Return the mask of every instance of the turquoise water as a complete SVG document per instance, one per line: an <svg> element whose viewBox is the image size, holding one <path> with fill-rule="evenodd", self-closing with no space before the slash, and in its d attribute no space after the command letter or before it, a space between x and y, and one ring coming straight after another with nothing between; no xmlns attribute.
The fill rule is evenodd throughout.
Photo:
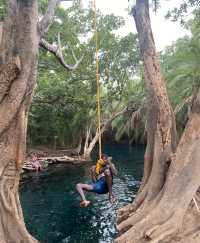
<svg viewBox="0 0 200 243"><path fill-rule="evenodd" d="M99 196L91 193L87 193L87 198L93 202L89 208L83 209L79 207L79 197L75 190L76 183L81 182L90 182L88 171L91 164L75 166L71 165L55 165L37 174L33 173L23 176L20 186L20 190L21 200L26 224L29 232L40 241L44 243L96 243L111 242L116 236L116 213L117 209L132 201L138 189L142 174L143 164L144 146L129 147L128 145L116 145L103 148L105 152L112 156L118 170L119 174L114 180L113 192L118 199L118 203L113 206L109 203L107 194Z"/></svg>

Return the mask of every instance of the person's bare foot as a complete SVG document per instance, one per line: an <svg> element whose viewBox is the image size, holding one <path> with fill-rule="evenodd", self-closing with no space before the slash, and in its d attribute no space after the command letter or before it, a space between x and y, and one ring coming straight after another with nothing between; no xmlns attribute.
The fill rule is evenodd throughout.
<svg viewBox="0 0 200 243"><path fill-rule="evenodd" d="M117 203L118 199L117 201L117 197L116 199L113 195L111 196L113 197L109 198L110 203L112 204Z"/></svg>
<svg viewBox="0 0 200 243"><path fill-rule="evenodd" d="M91 202L86 200L80 202L80 207L88 207L89 206Z"/></svg>

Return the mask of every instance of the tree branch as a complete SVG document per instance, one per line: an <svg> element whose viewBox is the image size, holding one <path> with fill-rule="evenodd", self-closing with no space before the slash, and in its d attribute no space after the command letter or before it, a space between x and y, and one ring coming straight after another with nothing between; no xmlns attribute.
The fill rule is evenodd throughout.
<svg viewBox="0 0 200 243"><path fill-rule="evenodd" d="M84 152L85 154L86 150L90 151L88 152L91 153L94 147L98 140L100 135L101 135L105 132L108 127L112 122L115 118L121 115L129 110L128 107L125 107L124 109L112 115L112 117L105 122L102 127L99 134L98 129L96 129L96 133L92 140L91 141L89 145L89 146L85 144L85 147Z"/></svg>
<svg viewBox="0 0 200 243"><path fill-rule="evenodd" d="M123 114L129 110L128 107L125 107L124 109L116 113L114 113L112 117L108 120L106 122L104 125L104 129L106 130L109 125L119 116Z"/></svg>
<svg viewBox="0 0 200 243"><path fill-rule="evenodd" d="M178 113L182 110L184 106L192 102L193 96L189 96L189 97L184 98L182 102L175 107L174 112L175 117L177 114Z"/></svg>
<svg viewBox="0 0 200 243"><path fill-rule="evenodd" d="M65 1L73 1L71 0L49 0L48 6L46 12L43 17L39 23L39 29L41 37L47 32L53 21L54 16L55 12L55 11L57 7L60 3L60 2Z"/></svg>
<svg viewBox="0 0 200 243"><path fill-rule="evenodd" d="M101 127L100 135L102 135L107 129L114 120L119 116L130 110L128 107L125 107L125 108L118 112L113 114L111 118L107 120L103 125L102 123L102 129ZM97 130L96 137L98 138L96 138L98 141L99 134Z"/></svg>
<svg viewBox="0 0 200 243"><path fill-rule="evenodd" d="M49 0L48 6L46 12L43 17L39 23L39 30L41 37L47 32L49 28L53 21L55 11L58 5L60 4L61 0Z"/></svg>
<svg viewBox="0 0 200 243"><path fill-rule="evenodd" d="M75 61L75 63L74 65L70 65L65 62L63 55L61 43L60 38L60 33L58 33L58 44L51 44L47 42L47 41L42 38L39 43L41 47L50 52L56 57L62 66L68 70L75 70L82 61L83 60L83 56L79 59L78 60L73 50L71 48L72 55Z"/></svg>

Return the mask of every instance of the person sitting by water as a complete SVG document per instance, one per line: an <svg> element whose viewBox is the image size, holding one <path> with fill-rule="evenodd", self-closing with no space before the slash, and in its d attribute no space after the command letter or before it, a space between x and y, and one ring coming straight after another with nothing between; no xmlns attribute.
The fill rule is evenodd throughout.
<svg viewBox="0 0 200 243"><path fill-rule="evenodd" d="M111 203L115 202L115 198L112 192L113 178L114 175L117 175L117 171L113 163L111 162L112 158L107 156L108 155L103 154L101 159L98 160L96 165L91 167L90 171L92 180L92 184L88 184L78 183L76 186L76 188L81 197L80 207L85 207L89 206L90 202L91 201L86 200L85 193L84 195L84 190L86 191L93 192L99 194L109 194L109 200Z"/></svg>
<svg viewBox="0 0 200 243"><path fill-rule="evenodd" d="M31 162L32 166L36 171L37 172L42 170L42 167L40 163L36 154L34 152L32 155Z"/></svg>

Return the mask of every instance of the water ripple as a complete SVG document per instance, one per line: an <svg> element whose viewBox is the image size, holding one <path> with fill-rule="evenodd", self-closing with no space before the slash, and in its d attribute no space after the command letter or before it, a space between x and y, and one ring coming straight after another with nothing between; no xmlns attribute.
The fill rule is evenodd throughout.
<svg viewBox="0 0 200 243"><path fill-rule="evenodd" d="M26 175L23 179L20 185L21 199L26 223L29 230L37 239L44 243L111 243L116 236L116 213L119 208L131 202L135 196L139 186L142 173L142 165L144 149L143 147L130 148L126 146L113 146L106 149L108 154L112 155L120 174L114 180L113 191L119 202L111 206L108 200L108 195L103 195L87 194L88 199L92 201L91 207L85 209L79 208L79 197L74 189L77 182L89 182L88 170L90 165L80 166L74 166L58 165L44 171L37 175L33 174Z"/></svg>

